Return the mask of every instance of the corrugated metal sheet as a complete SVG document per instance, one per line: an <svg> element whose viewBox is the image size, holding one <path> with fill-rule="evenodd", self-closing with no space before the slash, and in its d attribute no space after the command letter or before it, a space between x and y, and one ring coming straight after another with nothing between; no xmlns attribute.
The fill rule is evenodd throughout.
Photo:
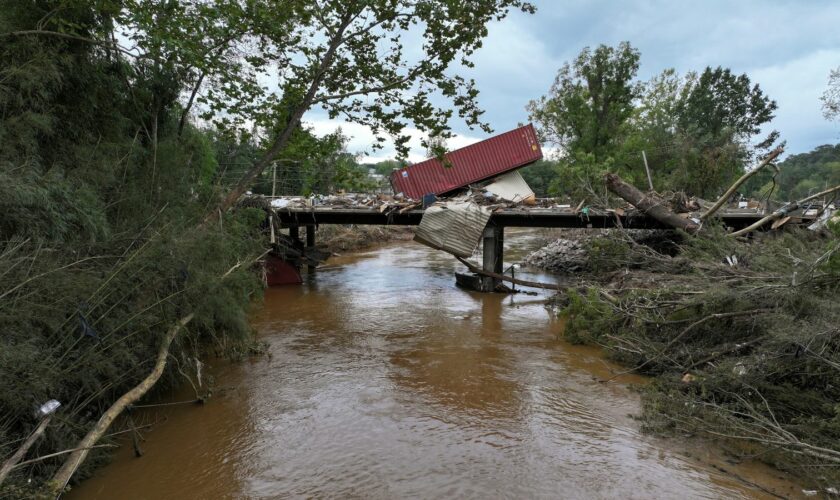
<svg viewBox="0 0 840 500"><path fill-rule="evenodd" d="M491 210L473 202L463 201L450 201L446 202L438 202L426 209L416 231L414 240L436 249L441 249L464 258L470 257L480 241L484 229L491 216Z"/></svg>
<svg viewBox="0 0 840 500"><path fill-rule="evenodd" d="M395 193L401 192L413 199L422 199L423 195L430 193L440 195L456 189L526 165L542 158L542 152L533 125L527 125L451 152L446 154L444 161L448 166L436 158L431 159L394 171L390 178Z"/></svg>

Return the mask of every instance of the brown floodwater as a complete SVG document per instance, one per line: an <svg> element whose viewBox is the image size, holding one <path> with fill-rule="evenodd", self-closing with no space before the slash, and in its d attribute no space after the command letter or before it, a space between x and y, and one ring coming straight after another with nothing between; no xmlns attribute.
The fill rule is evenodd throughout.
<svg viewBox="0 0 840 500"><path fill-rule="evenodd" d="M215 393L205 406L172 406L146 410L134 416L138 425L155 422L144 434L143 457L135 459L130 446L123 446L112 462L67 495L72 499L205 499L310 497L327 498L766 498L801 495L801 487L778 472L756 463L730 464L719 448L694 440L661 439L642 434L633 416L641 409L634 385L646 383L642 377L626 376L610 384L599 383L622 369L605 360L597 349L570 345L561 339L562 325L543 303L546 296L476 294L455 287L453 273L459 266L452 258L415 243L403 242L333 259L301 285L268 289L252 320L270 355L239 363L212 362ZM508 230L506 259L515 261L538 243L534 232ZM549 282L552 277L522 270L516 274ZM171 394L172 402L190 398L192 388Z"/></svg>

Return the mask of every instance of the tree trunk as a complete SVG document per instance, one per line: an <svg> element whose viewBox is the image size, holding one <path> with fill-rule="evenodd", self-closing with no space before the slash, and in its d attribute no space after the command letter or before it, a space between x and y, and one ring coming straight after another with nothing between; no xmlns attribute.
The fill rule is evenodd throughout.
<svg viewBox="0 0 840 500"><path fill-rule="evenodd" d="M786 216L791 212L797 209L803 205L817 198L822 197L840 190L840 185L839 185L815 194L793 203L785 206L774 212L774 213L763 218L751 225L743 229L729 234L729 236L739 236L750 232L759 228L769 222L774 221Z"/></svg>
<svg viewBox="0 0 840 500"><path fill-rule="evenodd" d="M16 452L10 458L5 461L0 469L0 486L3 483L8 475L15 466L26 454L31 447L44 432L51 421L52 415L48 415L43 418L37 427Z"/></svg>
<svg viewBox="0 0 840 500"><path fill-rule="evenodd" d="M699 230L700 226L692 220L681 217L665 207L664 202L654 192L646 195L633 186L625 182L616 174L609 173L605 175L605 181L608 189L658 221L670 227L674 228L681 229L691 234L695 233Z"/></svg>
<svg viewBox="0 0 840 500"><path fill-rule="evenodd" d="M153 370L145 379L132 389L123 395L102 415L97 423L79 443L78 449L72 453L51 480L51 486L56 494L60 493L66 486L78 467L84 460L90 449L105 433L112 423L126 407L141 398L157 381L163 373L171 344L178 332L191 321L194 315L191 313L181 319L168 331L161 344Z"/></svg>
<svg viewBox="0 0 840 500"><path fill-rule="evenodd" d="M202 71L198 79L191 92L188 102L182 112L180 117L177 132L177 136L179 140L182 135L186 122L189 113L193 104L198 91L202 84L205 77L205 73L206 72Z"/></svg>
<svg viewBox="0 0 840 500"><path fill-rule="evenodd" d="M320 62L307 91L302 101L294 110L290 116L285 127L275 140L269 149L243 176L232 190L224 198L215 211L211 211L205 218L204 225L218 212L225 212L236 203L240 196L246 192L257 178L287 145L305 112L309 110L315 99L318 90L328 70L331 66L336 53L340 45L345 41L343 37L345 31L352 21L352 16L347 15L333 35L328 48Z"/></svg>
<svg viewBox="0 0 840 500"><path fill-rule="evenodd" d="M780 146L773 150L768 156L764 158L758 166L746 173L733 184L718 200L710 209L700 216L700 220L705 220L718 211L726 202L726 201L744 182L757 173L782 153L785 150Z"/></svg>

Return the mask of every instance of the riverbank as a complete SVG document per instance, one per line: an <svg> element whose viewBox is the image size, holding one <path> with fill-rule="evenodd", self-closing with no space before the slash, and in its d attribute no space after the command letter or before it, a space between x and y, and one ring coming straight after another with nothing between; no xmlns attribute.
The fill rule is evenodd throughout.
<svg viewBox="0 0 840 500"><path fill-rule="evenodd" d="M410 241L414 235L413 228L406 226L375 226L343 225L331 224L319 227L317 232L318 244L333 254L361 250L385 243L396 241Z"/></svg>
<svg viewBox="0 0 840 500"><path fill-rule="evenodd" d="M720 442L740 459L755 457L806 479L818 493L833 494L840 483L840 332L837 327L840 315L836 297L839 277L835 235L798 229L756 235L750 241L726 237L722 229L706 228L701 236L627 233L616 231L579 239L569 232L526 261L560 270L577 271L587 293L570 292L557 299L567 324L564 336L574 342L600 346L629 371L655 376L655 381L643 390L641 421L645 429L661 434L696 435Z"/></svg>

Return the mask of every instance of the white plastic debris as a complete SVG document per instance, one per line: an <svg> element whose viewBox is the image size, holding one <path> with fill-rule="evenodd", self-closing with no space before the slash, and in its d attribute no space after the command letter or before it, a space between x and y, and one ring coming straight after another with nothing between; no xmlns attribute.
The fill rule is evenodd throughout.
<svg viewBox="0 0 840 500"><path fill-rule="evenodd" d="M48 401L39 407L38 412L37 412L40 417L44 417L56 411L62 404L58 401L53 399Z"/></svg>
<svg viewBox="0 0 840 500"><path fill-rule="evenodd" d="M808 227L809 230L815 231L825 227L829 220L831 220L836 211L830 208L826 209L818 219L810 225Z"/></svg>

